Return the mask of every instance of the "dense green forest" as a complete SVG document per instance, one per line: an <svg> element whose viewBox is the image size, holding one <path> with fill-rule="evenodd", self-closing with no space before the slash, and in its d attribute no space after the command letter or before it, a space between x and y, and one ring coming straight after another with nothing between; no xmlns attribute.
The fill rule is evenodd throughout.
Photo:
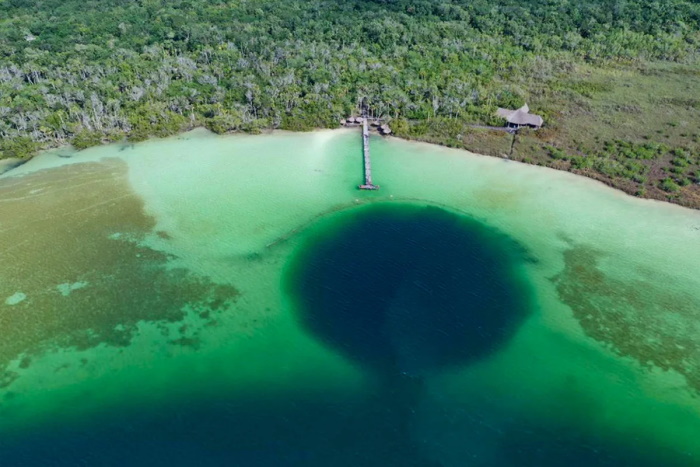
<svg viewBox="0 0 700 467"><path fill-rule="evenodd" d="M539 112L554 129L562 116L553 100L543 99L543 87L562 90L566 101L597 92L599 87L569 81L581 67L634 66L650 62L674 62L692 68L698 63L700 43L700 2L689 0L434 0L99 0L0 0L0 157L27 157L39 149L69 142L79 148L110 141L165 136L200 124L218 133L276 128L295 130L337 126L339 119L355 111L363 98L375 113L394 119L400 136L431 138L446 145L457 138L444 130L467 123L502 124L493 116L496 106L516 106L540 98ZM688 151L688 171L696 170L693 148L674 148ZM569 159L555 151L557 161ZM691 172L682 179L694 182Z"/></svg>

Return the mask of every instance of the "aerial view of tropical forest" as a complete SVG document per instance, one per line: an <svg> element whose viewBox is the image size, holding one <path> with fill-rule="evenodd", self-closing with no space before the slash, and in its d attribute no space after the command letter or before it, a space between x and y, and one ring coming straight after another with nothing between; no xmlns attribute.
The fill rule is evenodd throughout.
<svg viewBox="0 0 700 467"><path fill-rule="evenodd" d="M391 120L394 135L560 169L592 177L637 196L655 198L700 208L700 131L697 124L700 107L700 4L690 0L550 0L539 2L520 0L269 0L247 1L203 0L100 0L0 0L0 158L29 158L39 150L67 144L82 148L126 139L133 142L202 126L216 133L333 128L364 105L375 115ZM494 130L504 122L494 113L498 107L516 108L526 104L545 121L542 130L507 132Z"/></svg>

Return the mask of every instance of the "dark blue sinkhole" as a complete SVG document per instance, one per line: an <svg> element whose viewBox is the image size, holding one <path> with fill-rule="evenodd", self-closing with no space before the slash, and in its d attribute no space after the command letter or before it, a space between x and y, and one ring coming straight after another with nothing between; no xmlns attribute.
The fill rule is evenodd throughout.
<svg viewBox="0 0 700 467"><path fill-rule="evenodd" d="M513 240L475 220L440 208L394 203L374 205L344 212L324 221L311 232L309 239L288 269L287 290L295 301L301 323L316 337L339 352L363 366L389 374L420 375L449 366L467 364L491 354L506 344L529 314L528 287L521 270L525 257L523 250Z"/></svg>

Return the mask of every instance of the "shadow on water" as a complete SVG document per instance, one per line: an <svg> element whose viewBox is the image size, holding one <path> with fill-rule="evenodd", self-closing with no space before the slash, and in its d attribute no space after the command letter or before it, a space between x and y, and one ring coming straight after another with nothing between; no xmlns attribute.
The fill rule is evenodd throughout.
<svg viewBox="0 0 700 467"><path fill-rule="evenodd" d="M57 422L15 437L5 435L0 438L0 451L3 467L66 466L217 466L232 465L245 467L328 466L382 466L433 467L439 465L423 459L408 435L411 420L406 417L406 408L415 405L420 383L410 382L395 391L388 387L351 396L311 389L307 394L266 391L264 387L255 395L208 398L193 395L191 399L166 404L162 407L132 407L101 414L83 422L65 426Z"/></svg>
<svg viewBox="0 0 700 467"><path fill-rule="evenodd" d="M0 437L0 465L7 467L69 466L132 467L190 466L215 467L230 465L238 467L510 467L593 467L645 467L694 465L671 458L660 459L652 444L636 450L607 440L603 434L596 436L566 424L551 425L534 420L512 419L493 430L493 414L484 411L471 417L471 426L461 426L454 442L443 440L429 451L437 453L433 459L424 447L426 439L415 433L424 429L414 415L425 397L421 379L396 377L382 387L352 396L316 390L303 394L265 392L263 387L257 395L206 397L196 394L185 400L171 401L159 407L121 407L113 411L97 414L80 423L65 424L56 419L27 434ZM455 430L455 407L443 407L437 417L443 420L436 428L439 439ZM484 457L484 446L495 451L493 457Z"/></svg>
<svg viewBox="0 0 700 467"><path fill-rule="evenodd" d="M362 366L384 375L398 374L421 375L450 366L467 364L491 354L507 343L528 315L530 302L526 284L516 269L522 261L511 240L475 221L438 208L407 205L375 205L339 214L331 226L316 234L296 259L288 274L288 292L295 298L301 323L317 338Z"/></svg>

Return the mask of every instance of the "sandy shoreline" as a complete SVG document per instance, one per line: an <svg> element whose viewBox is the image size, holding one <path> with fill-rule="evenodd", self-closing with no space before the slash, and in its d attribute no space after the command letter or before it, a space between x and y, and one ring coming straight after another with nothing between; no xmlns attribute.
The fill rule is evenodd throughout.
<svg viewBox="0 0 700 467"><path fill-rule="evenodd" d="M0 175L10 171L20 166L29 161L29 159L8 158L6 159L0 159Z"/></svg>
<svg viewBox="0 0 700 467"><path fill-rule="evenodd" d="M26 159L11 158L7 159L0 159L0 177L44 154L62 153L59 157L68 158L87 150L116 145L123 147L128 147L138 144L166 140L174 138L178 139L191 133L209 134L213 137L220 136L256 136L292 134L303 134L342 131L353 131L353 128L338 128L334 129L320 128L309 131L294 131L270 129L263 130L256 134L241 132L231 132L219 135L212 132L201 126L197 126L185 130L177 134L162 138L155 137L134 143L126 141L114 142L105 142L101 145L81 150L77 150L66 144L47 148L40 151L30 158ZM700 205L690 206L659 198L639 194L619 188L612 181L597 173L587 174L574 171L564 170L521 161L513 161L507 158L473 152L466 148L454 148L439 143L426 141L419 139L409 139L390 135L383 138L404 141L410 143L423 144L435 147L435 146L453 150L464 151L468 153L485 157L504 160L547 169L568 173L581 178L593 180L617 192L622 193L630 197L645 200L649 200L690 209L700 210Z"/></svg>

